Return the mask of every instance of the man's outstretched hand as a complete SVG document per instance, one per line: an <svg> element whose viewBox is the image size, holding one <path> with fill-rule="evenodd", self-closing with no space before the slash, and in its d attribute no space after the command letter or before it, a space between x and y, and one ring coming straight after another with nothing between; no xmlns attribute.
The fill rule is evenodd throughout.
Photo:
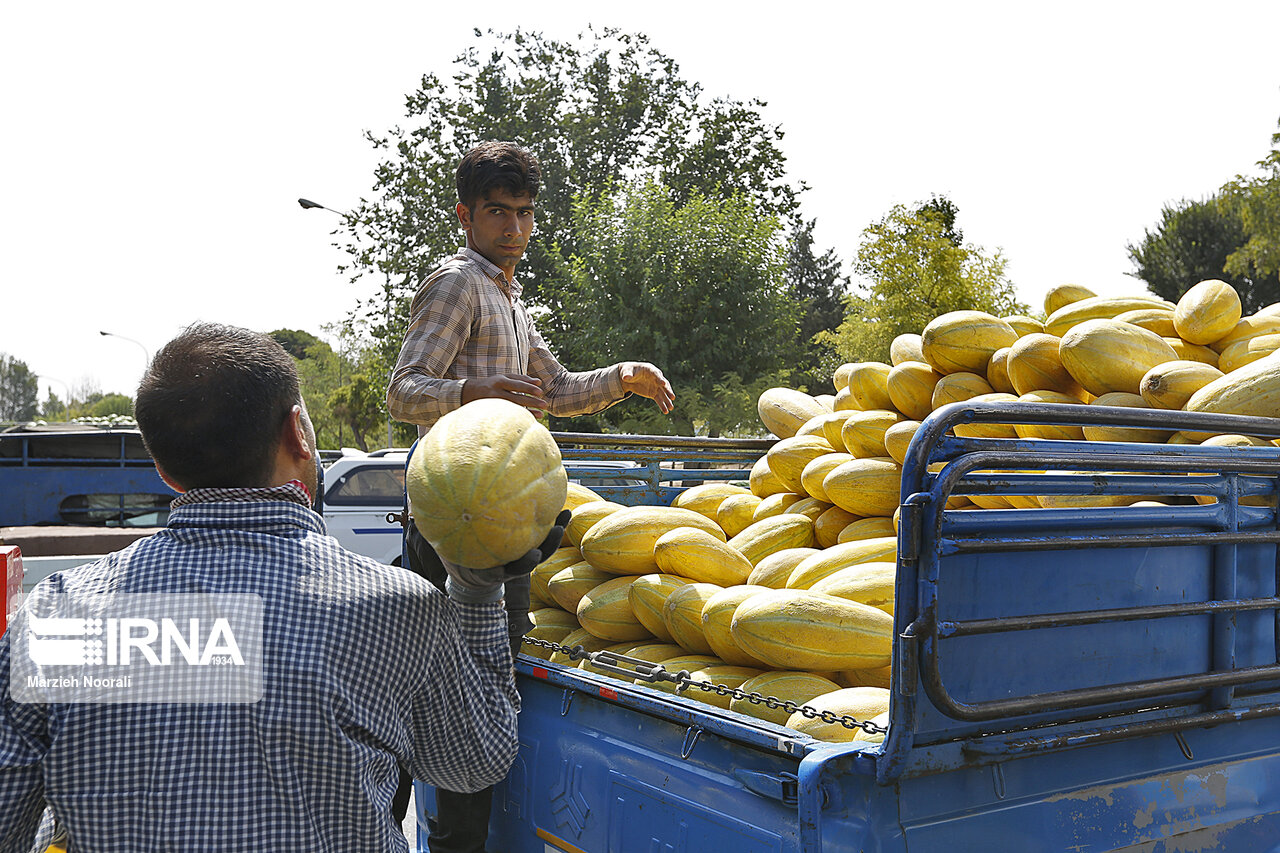
<svg viewBox="0 0 1280 853"><path fill-rule="evenodd" d="M668 414L673 410L674 392L660 369L651 364L642 362L625 362L621 364L620 375L623 390L654 400L662 414Z"/></svg>
<svg viewBox="0 0 1280 853"><path fill-rule="evenodd" d="M446 588L450 596L457 600L471 603L496 601L502 598L507 581L524 582L531 571L559 548L571 514L569 510L562 510L542 543L522 556L502 566L484 569L473 569L454 565L443 560L448 576Z"/></svg>

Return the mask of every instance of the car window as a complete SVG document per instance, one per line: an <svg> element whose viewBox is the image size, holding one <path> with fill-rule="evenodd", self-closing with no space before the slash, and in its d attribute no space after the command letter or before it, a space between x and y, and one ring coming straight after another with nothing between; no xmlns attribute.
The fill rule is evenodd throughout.
<svg viewBox="0 0 1280 853"><path fill-rule="evenodd" d="M325 503L332 506L355 505L402 505L405 485L405 471L403 466L363 467L342 476L326 492Z"/></svg>

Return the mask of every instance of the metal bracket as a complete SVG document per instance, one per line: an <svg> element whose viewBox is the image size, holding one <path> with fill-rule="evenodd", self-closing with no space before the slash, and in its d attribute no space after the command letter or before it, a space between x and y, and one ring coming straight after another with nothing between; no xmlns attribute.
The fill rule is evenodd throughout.
<svg viewBox="0 0 1280 853"><path fill-rule="evenodd" d="M562 697L561 716L567 716L573 699L577 692L571 689L566 689Z"/></svg>
<svg viewBox="0 0 1280 853"><path fill-rule="evenodd" d="M699 738L703 731L702 727L692 726L687 730L681 750L681 756L682 760L687 760L691 754Z"/></svg>
<svg viewBox="0 0 1280 853"><path fill-rule="evenodd" d="M771 774L766 772L736 769L733 774L747 789L761 796L776 800L787 806L795 806L798 802L798 777L794 774L784 772L776 774Z"/></svg>

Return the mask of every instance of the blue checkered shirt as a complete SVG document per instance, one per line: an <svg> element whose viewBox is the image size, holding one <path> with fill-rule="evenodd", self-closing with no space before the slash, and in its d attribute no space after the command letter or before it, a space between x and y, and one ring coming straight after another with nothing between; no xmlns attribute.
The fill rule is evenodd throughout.
<svg viewBox="0 0 1280 853"><path fill-rule="evenodd" d="M390 815L400 765L417 777L449 790L474 791L503 779L516 752L518 704L502 603L467 605L454 602L414 574L350 553L333 540L300 491L282 496L278 488L249 503L191 491L172 511L168 528L96 563L43 580L51 592L87 595L111 592L253 593L263 597L264 697L256 704L22 704L9 697L9 642L0 642L0 853L28 850L46 802L65 826L75 851L245 851L249 850L406 851L409 845Z"/></svg>

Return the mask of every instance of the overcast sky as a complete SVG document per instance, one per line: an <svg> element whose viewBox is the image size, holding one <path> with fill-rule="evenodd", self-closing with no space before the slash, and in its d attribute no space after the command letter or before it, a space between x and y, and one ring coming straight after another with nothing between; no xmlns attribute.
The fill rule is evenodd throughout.
<svg viewBox="0 0 1280 853"><path fill-rule="evenodd" d="M299 209L299 195L345 209L370 192L376 156L361 134L400 122L405 98L426 71L448 76L454 56L471 44L471 28L532 29L567 39L590 23L644 33L710 96L766 100L765 118L783 126L790 176L809 185L801 209L818 220L817 241L851 260L863 229L895 205L946 193L957 205L966 239L1005 254L1022 299L1038 308L1048 287L1069 280L1108 294L1139 290L1124 248L1157 222L1162 204L1207 195L1265 155L1280 114L1280 2L864 3L772 5L762 18L751 4L710 2L562 3L308 2L139 3L113 2L7 3L0 12L0 73L5 81L0 149L0 292L4 293L0 348L42 375L41 392L85 385L132 394L149 354L193 320L312 331L343 318L363 293L335 270L344 256L332 247L333 214Z"/></svg>

